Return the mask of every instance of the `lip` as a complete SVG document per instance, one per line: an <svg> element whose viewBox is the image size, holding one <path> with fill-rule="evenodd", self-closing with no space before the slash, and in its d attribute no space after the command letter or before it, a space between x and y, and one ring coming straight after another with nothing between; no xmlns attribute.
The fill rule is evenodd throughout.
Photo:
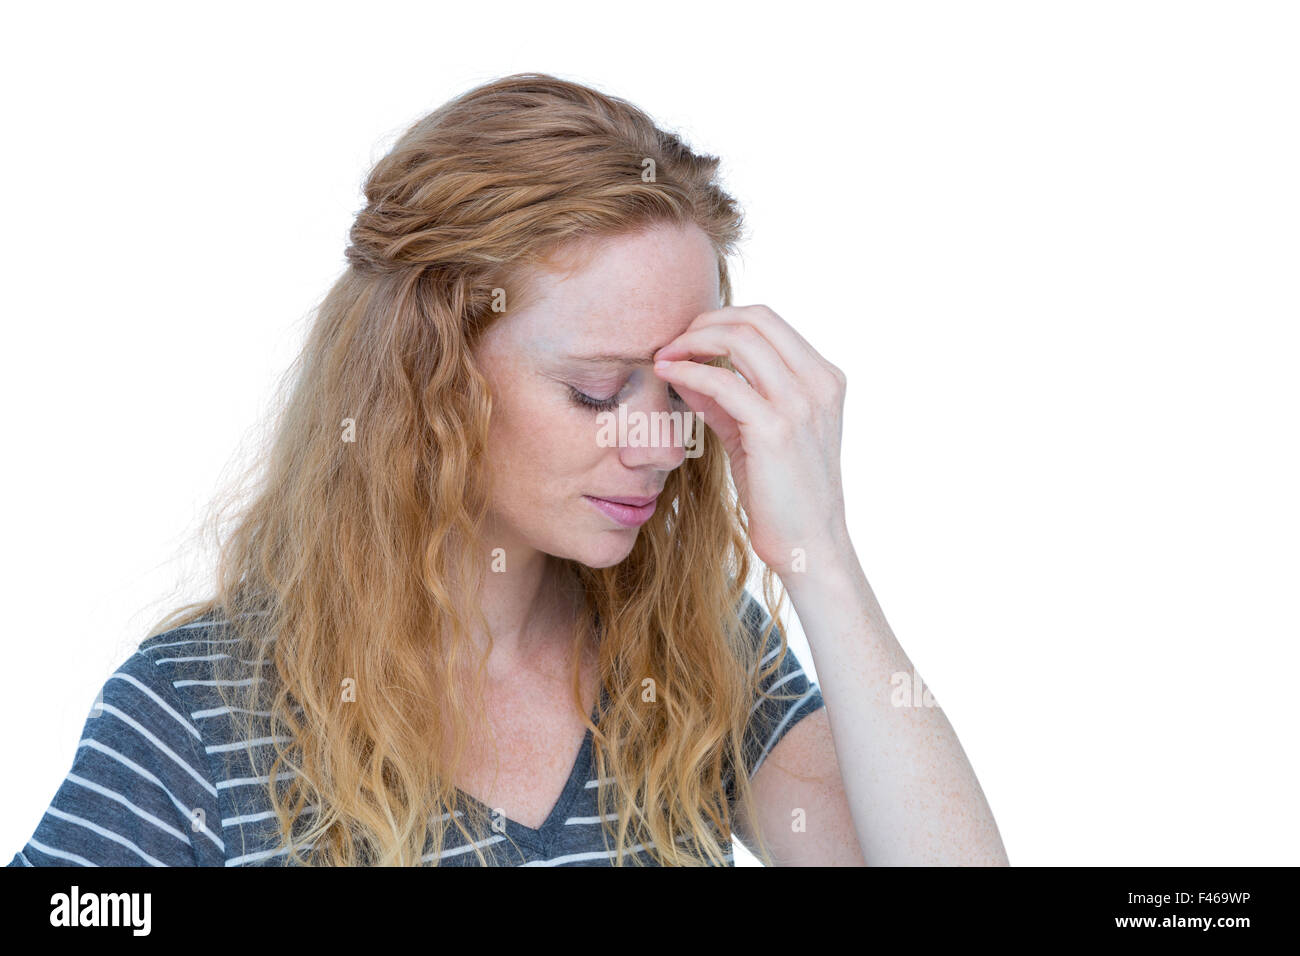
<svg viewBox="0 0 1300 956"><path fill-rule="evenodd" d="M602 500L634 507L643 507L656 501L659 496L657 492L656 494L644 497L623 497L601 496L588 496L591 497L596 497Z"/></svg>
<svg viewBox="0 0 1300 956"><path fill-rule="evenodd" d="M626 527L635 527L641 525L653 515L656 507L657 495L643 498L607 498L586 495L582 496L609 518Z"/></svg>

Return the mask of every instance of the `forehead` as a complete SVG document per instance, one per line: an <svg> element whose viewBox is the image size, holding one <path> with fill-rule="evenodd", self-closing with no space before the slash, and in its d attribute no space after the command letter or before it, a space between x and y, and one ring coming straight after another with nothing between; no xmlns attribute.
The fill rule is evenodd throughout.
<svg viewBox="0 0 1300 956"><path fill-rule="evenodd" d="M697 314L719 308L718 257L706 234L692 223L684 227L661 225L629 235L594 240L557 255L546 266L524 270L513 292L516 308L507 301L507 314L488 331L490 336L544 356L629 354L647 362L651 353L682 332Z"/></svg>

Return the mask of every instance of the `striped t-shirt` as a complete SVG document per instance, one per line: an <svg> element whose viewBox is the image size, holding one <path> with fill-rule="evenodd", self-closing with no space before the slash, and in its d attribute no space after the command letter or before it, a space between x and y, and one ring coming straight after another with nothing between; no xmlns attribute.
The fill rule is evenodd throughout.
<svg viewBox="0 0 1300 956"><path fill-rule="evenodd" d="M108 678L84 727L71 768L31 838L8 866L210 866L285 865L285 850L276 851L275 817L270 808L267 776L257 776L211 675L212 660L234 641L216 620L188 624L149 638ZM491 835L469 844L457 827L448 827L436 865L480 865L473 846L491 846L500 864L540 866L610 866L615 850L606 847L596 803L597 781L589 729L561 797L539 829L500 819ZM763 688L793 698L756 701L746 732L745 764L751 779L781 737L801 719L824 705L819 687L806 676L792 649L788 649L781 668L764 681ZM743 619L756 640L769 617L764 608L748 594ZM773 628L762 663L765 667L779 650L779 633ZM640 863L654 865L654 858L641 843L624 852L642 854ZM272 738L254 739L254 746L270 746ZM432 866L436 855L429 853L423 861Z"/></svg>

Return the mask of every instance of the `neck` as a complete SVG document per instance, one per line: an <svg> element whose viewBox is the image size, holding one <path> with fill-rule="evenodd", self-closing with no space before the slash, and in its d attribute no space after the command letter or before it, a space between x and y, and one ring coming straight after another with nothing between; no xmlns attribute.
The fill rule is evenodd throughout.
<svg viewBox="0 0 1300 956"><path fill-rule="evenodd" d="M470 621L473 643L480 653L488 652L486 668L489 677L502 676L554 659L556 653L566 654L578 606L576 589L564 574L562 564L551 556L535 550L515 549L506 552L506 570L488 570L484 575L478 599L491 634L490 651L488 637L477 620Z"/></svg>

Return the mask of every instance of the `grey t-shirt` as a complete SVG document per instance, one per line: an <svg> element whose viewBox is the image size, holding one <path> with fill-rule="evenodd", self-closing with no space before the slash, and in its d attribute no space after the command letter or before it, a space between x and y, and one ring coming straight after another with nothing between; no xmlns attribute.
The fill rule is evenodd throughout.
<svg viewBox="0 0 1300 956"><path fill-rule="evenodd" d="M193 623L147 639L102 686L101 703L86 721L72 766L31 838L8 866L213 866L284 865L284 852L275 853L275 821L270 808L267 776L257 776L215 685L211 662L233 642L217 621ZM504 818L502 830L478 839L504 865L561 866L613 866L613 851L606 846L596 804L597 781L592 760L592 737L587 732L564 791L546 821L536 830ZM819 687L808 679L792 649L788 650L781 669L763 682L765 690L794 695L790 700L756 702L746 732L745 765L751 778L779 740L796 722L824 705ZM477 856L457 828L450 827L436 865L479 865ZM747 594L743 618L757 640L767 619L766 610ZM779 650L779 635L774 627L762 662L765 666ZM647 865L655 859L638 843L629 849ZM268 736L253 742L259 747L273 742Z"/></svg>

